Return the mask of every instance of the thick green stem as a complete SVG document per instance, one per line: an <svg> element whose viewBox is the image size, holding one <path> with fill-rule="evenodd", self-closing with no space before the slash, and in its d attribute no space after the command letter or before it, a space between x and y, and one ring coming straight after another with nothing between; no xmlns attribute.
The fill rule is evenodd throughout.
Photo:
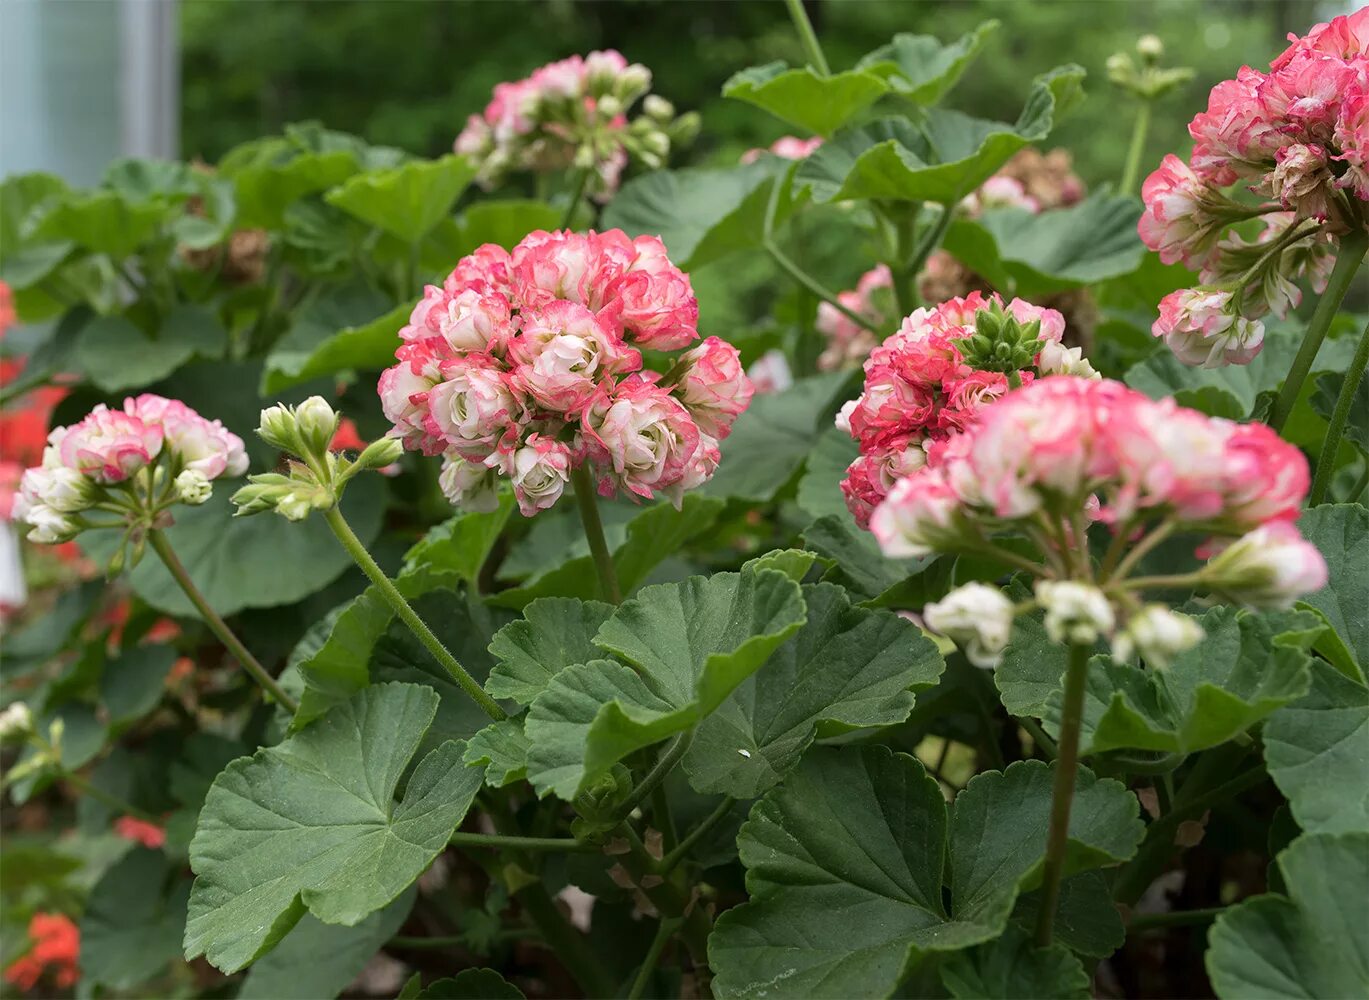
<svg viewBox="0 0 1369 1000"><path fill-rule="evenodd" d="M210 605L192 580L172 548L168 539L161 529L152 529L148 535L149 543L211 631L257 683L281 705L293 714L298 708L297 701L284 691L277 682L248 650Z"/></svg>
<svg viewBox="0 0 1369 1000"><path fill-rule="evenodd" d="M1369 233L1355 231L1345 235L1342 239L1333 271L1306 329L1303 341L1269 415L1268 426L1277 431L1282 430L1292 411L1322 343L1354 277L1361 265L1369 245Z"/></svg>
<svg viewBox="0 0 1369 1000"><path fill-rule="evenodd" d="M830 76L830 69L809 18L801 0L786 0L790 16L803 44L809 64L823 77Z"/></svg>
<svg viewBox="0 0 1369 1000"><path fill-rule="evenodd" d="M63 778L66 782L83 793L101 802L115 812L133 817L143 821L160 825L162 820L158 817L100 788L81 775L70 771L64 771Z"/></svg>
<svg viewBox="0 0 1369 1000"><path fill-rule="evenodd" d="M1134 193L1139 177L1141 163L1151 120L1152 109L1150 99L1142 99L1134 125L1124 169L1119 186L1119 195L1129 195Z"/></svg>
<svg viewBox="0 0 1369 1000"><path fill-rule="evenodd" d="M622 596L612 555L607 544L600 515L591 471L587 464L583 464L572 472L572 482L584 531L596 567L603 599L615 605L622 603Z"/></svg>
<svg viewBox="0 0 1369 1000"><path fill-rule="evenodd" d="M687 856L689 851L727 815L735 804L735 799L729 796L723 798L711 813L696 825L684 839L674 849L669 851L655 867L661 875L668 875Z"/></svg>
<svg viewBox="0 0 1369 1000"><path fill-rule="evenodd" d="M676 738L672 744L662 753L651 770L633 790L622 804L619 810L620 815L625 818L659 786L689 748L692 738L692 731L687 731Z"/></svg>
<svg viewBox="0 0 1369 1000"><path fill-rule="evenodd" d="M1088 645L1072 644L1069 648L1059 739L1043 875L1041 899L1036 930L1036 942L1039 947L1047 947L1052 943L1054 917L1058 905L1068 842L1069 822L1078 769L1078 750L1090 651Z"/></svg>
<svg viewBox="0 0 1369 1000"><path fill-rule="evenodd" d="M1369 365L1369 325L1365 326L1349 368L1345 374L1337 400L1330 418L1319 456L1308 502L1308 506L1316 506L1325 500L1336 465L1336 458L1349 417L1356 393Z"/></svg>
<svg viewBox="0 0 1369 1000"><path fill-rule="evenodd" d="M341 544L380 592L395 613L429 652L492 720L501 721L508 717L497 703L485 693L479 684L441 643L392 582L383 572L349 526L338 507L334 506L323 513L324 518Z"/></svg>
<svg viewBox="0 0 1369 1000"><path fill-rule="evenodd" d="M587 187L590 174L590 168L580 168L576 170L568 202L559 227L561 229L567 229L572 226L580 202Z"/></svg>
<svg viewBox="0 0 1369 1000"><path fill-rule="evenodd" d="M1017 722L1028 734L1032 739L1037 748L1049 757L1054 758L1058 755L1058 748L1055 742L1034 719L1027 716L1019 716L1015 718Z"/></svg>
<svg viewBox="0 0 1369 1000"><path fill-rule="evenodd" d="M652 974L667 944L682 921L678 918L663 917L659 922L654 938L641 964L628 994L628 1000L639 1000L643 997Z"/></svg>
<svg viewBox="0 0 1369 1000"><path fill-rule="evenodd" d="M448 842L454 846L488 847L494 849L575 852L592 853L602 850L598 845L569 838L532 837L457 831L451 835Z"/></svg>
<svg viewBox="0 0 1369 1000"><path fill-rule="evenodd" d="M1225 911L1225 907L1210 908L1151 914L1141 914L1133 917L1127 927L1128 934L1173 927L1204 925L1211 922L1218 916Z"/></svg>

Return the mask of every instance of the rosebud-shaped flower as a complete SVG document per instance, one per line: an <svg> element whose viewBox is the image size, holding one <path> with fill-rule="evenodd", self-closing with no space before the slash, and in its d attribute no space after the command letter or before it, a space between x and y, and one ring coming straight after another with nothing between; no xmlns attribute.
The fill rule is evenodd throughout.
<svg viewBox="0 0 1369 1000"><path fill-rule="evenodd" d="M30 541L39 544L59 544L73 539L81 530L81 524L72 516L58 511L44 504L37 504L32 506L25 512L24 519L31 529L26 536Z"/></svg>
<svg viewBox="0 0 1369 1000"><path fill-rule="evenodd" d="M205 474L194 469L186 469L176 476L175 485L178 498L185 504L195 506L200 505L208 501L212 494L212 486L209 479Z"/></svg>
<svg viewBox="0 0 1369 1000"><path fill-rule="evenodd" d="M716 337L709 337L699 345L682 355L677 363L683 371L672 392L683 402L701 431L717 439L724 439L730 432L733 421L749 404L755 390L742 368L736 348Z"/></svg>
<svg viewBox="0 0 1369 1000"><path fill-rule="evenodd" d="M941 600L926 605L922 615L929 628L948 637L961 646L970 662L981 668L991 668L997 665L1009 640L1014 616L1013 604L998 588L979 583L969 583L954 590Z"/></svg>
<svg viewBox="0 0 1369 1000"><path fill-rule="evenodd" d="M100 403L83 420L68 428L60 440L59 451L61 464L82 473L103 484L122 482L155 460L161 452L164 437L162 427L121 411L112 411Z"/></svg>
<svg viewBox="0 0 1369 1000"><path fill-rule="evenodd" d="M407 342L430 336L438 336L457 352L475 351L489 353L501 353L512 332L510 303L506 296L483 285L471 285L452 292L433 286L426 286L424 296L411 315L409 325L400 331L400 337Z"/></svg>
<svg viewBox="0 0 1369 1000"><path fill-rule="evenodd" d="M1133 653L1138 653L1147 666L1159 670L1168 669L1176 656L1201 642L1205 634L1201 625L1193 618L1173 611L1164 605L1150 604L1133 614L1112 642L1114 655L1121 660L1129 660Z"/></svg>
<svg viewBox="0 0 1369 1000"><path fill-rule="evenodd" d="M1037 366L1040 375L1069 375L1098 380L1102 375L1095 370L1088 359L1083 356L1081 347L1065 347L1061 342L1047 341L1043 346L1038 357Z"/></svg>
<svg viewBox="0 0 1369 1000"><path fill-rule="evenodd" d="M493 468L468 461L456 453L445 456L439 478L439 484L445 497L457 508L468 511L487 513L496 510L499 504L497 471Z"/></svg>
<svg viewBox="0 0 1369 1000"><path fill-rule="evenodd" d="M1054 642L1081 645L1092 645L1101 636L1110 634L1114 628L1115 616L1107 597L1097 587L1076 581L1057 581L1043 580L1036 583L1035 590L1037 601L1045 611L1044 624L1047 633Z"/></svg>
<svg viewBox="0 0 1369 1000"><path fill-rule="evenodd" d="M1327 219L1330 213L1329 194L1335 176L1330 172L1325 150L1314 144L1294 144L1277 150L1275 168L1268 177L1266 185L1272 195L1278 198L1284 207L1294 212L1301 218Z"/></svg>
<svg viewBox="0 0 1369 1000"><path fill-rule="evenodd" d="M928 468L899 482L871 516L869 526L885 555L891 558L919 558L941 550L952 550L967 538L958 498L939 470Z"/></svg>
<svg viewBox="0 0 1369 1000"><path fill-rule="evenodd" d="M846 504L859 526L866 527L875 508L882 503L899 480L916 472L927 464L927 455L921 443L910 436L893 441L884 448L862 455L848 466L846 478L839 484Z"/></svg>
<svg viewBox="0 0 1369 1000"><path fill-rule="evenodd" d="M308 398L296 408L295 415L300 439L307 453L313 456L321 456L326 454L339 426L340 417L326 400L316 395Z"/></svg>
<svg viewBox="0 0 1369 1000"><path fill-rule="evenodd" d="M1159 304L1159 317L1152 326L1152 334L1162 338L1179 359L1187 364L1211 368L1229 364L1248 364L1262 349L1264 337L1263 322L1235 314L1231 291L1195 288L1178 290L1164 297Z"/></svg>
<svg viewBox="0 0 1369 1000"><path fill-rule="evenodd" d="M501 438L523 419L523 409L509 377L494 360L487 356L470 354L444 365L445 381L433 386L427 397L428 414L425 424L428 433L444 442L446 449L454 449L471 460L480 461L492 454Z"/></svg>
<svg viewBox="0 0 1369 1000"><path fill-rule="evenodd" d="M301 446L296 421L289 408L281 404L276 404L265 408L261 411L257 433L267 443L280 450L293 454L298 452Z"/></svg>
<svg viewBox="0 0 1369 1000"><path fill-rule="evenodd" d="M25 739L33 732L33 720L31 711L26 703L17 701L12 703L0 712L0 742L12 742Z"/></svg>
<svg viewBox="0 0 1369 1000"><path fill-rule="evenodd" d="M515 497L524 516L530 516L555 504L569 481L571 466L571 455L569 447L563 443L533 432L506 460L506 472L513 484Z"/></svg>
<svg viewBox="0 0 1369 1000"><path fill-rule="evenodd" d="M681 348L698 338L698 305L689 278L669 261L664 245L657 236L642 235L630 241L621 231L615 230L601 235L601 240L616 247L617 252L630 257L624 272L610 283L605 293L604 313L612 315L623 327L634 342L652 350L669 351Z"/></svg>
<svg viewBox="0 0 1369 1000"><path fill-rule="evenodd" d="M600 251L594 236L565 230L556 232L535 231L527 235L512 251L510 270L515 301L524 309L546 306L560 299L596 309L600 306L599 272Z"/></svg>
<svg viewBox="0 0 1369 1000"><path fill-rule="evenodd" d="M21 477L19 513L36 505L44 505L64 514L77 513L90 507L99 500L99 492L90 479L75 470L59 466L55 467L37 467L26 470Z"/></svg>
<svg viewBox="0 0 1369 1000"><path fill-rule="evenodd" d="M606 376L637 370L641 365L641 353L628 347L588 309L574 302L556 301L525 316L523 332L510 346L510 360L515 363L514 379L517 386L544 408L560 413L580 411L593 395L600 380Z"/></svg>
<svg viewBox="0 0 1369 1000"><path fill-rule="evenodd" d="M586 442L595 461L603 470L599 487L601 495L612 495L615 485L649 500L655 490L668 491L683 479L699 445L700 431L682 404L659 386L638 377L632 377L619 384L611 393L605 392L587 407L583 420Z"/></svg>
<svg viewBox="0 0 1369 1000"><path fill-rule="evenodd" d="M1257 608L1288 609L1301 596L1319 590L1327 584L1328 572L1324 559L1315 547L1302 538L1294 526L1284 521L1274 521L1252 531L1236 540L1211 559L1201 574L1203 581L1213 590L1234 600Z"/></svg>
<svg viewBox="0 0 1369 1000"><path fill-rule="evenodd" d="M420 360L409 355L422 352L422 345L416 344L417 352L409 352L402 348L398 354L403 354L400 363L384 371L379 378L378 390L384 415L395 425L391 434L401 439L407 447L413 449L423 448L429 454L440 452L442 448L429 448L429 436L425 423L428 393L441 379L440 372L427 370Z"/></svg>
<svg viewBox="0 0 1369 1000"><path fill-rule="evenodd" d="M1194 270L1209 262L1224 227L1241 216L1242 210L1201 178L1177 156L1168 153L1157 169L1143 182L1142 195L1145 209L1137 226L1142 242L1167 264L1181 262Z"/></svg>

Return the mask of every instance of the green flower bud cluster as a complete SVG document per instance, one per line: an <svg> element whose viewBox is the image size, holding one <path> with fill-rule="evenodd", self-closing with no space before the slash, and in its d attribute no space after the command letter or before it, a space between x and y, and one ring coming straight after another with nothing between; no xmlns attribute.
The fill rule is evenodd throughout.
<svg viewBox="0 0 1369 1000"><path fill-rule="evenodd" d="M976 333L969 337L958 341L956 345L968 365L979 370L1006 373L1016 373L1031 367L1042 347L1039 319L1023 324L999 303L993 302L976 314Z"/></svg>
<svg viewBox="0 0 1369 1000"><path fill-rule="evenodd" d="M1158 64L1164 53L1163 43L1157 36L1147 34L1138 39L1136 45L1136 60L1130 53L1120 52L1109 57L1106 64L1109 81L1130 92L1143 100L1150 101L1165 95L1193 78L1194 70L1188 67L1162 68Z"/></svg>

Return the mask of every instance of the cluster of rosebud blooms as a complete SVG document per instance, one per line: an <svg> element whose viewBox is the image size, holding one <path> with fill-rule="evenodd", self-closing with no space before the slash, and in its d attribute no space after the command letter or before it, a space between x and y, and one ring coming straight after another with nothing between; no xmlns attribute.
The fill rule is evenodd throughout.
<svg viewBox="0 0 1369 1000"><path fill-rule="evenodd" d="M1310 482L1303 454L1263 424L1238 424L1147 397L1113 381L1056 376L1016 389L983 410L971 428L932 447L926 464L897 483L871 517L870 528L888 557L920 557L938 553L999 555L1037 575L1034 601L1018 606L995 588L972 584L923 609L927 626L959 642L976 662L991 667L1006 645L1013 617L1034 606L1045 609L1045 628L1056 641L1088 644L1107 637L1120 657L1137 652L1152 666L1161 666L1202 637L1193 622L1141 597L1146 589L1190 586L1230 602L1260 608L1282 608L1325 585L1328 570L1318 550L1299 535L1295 523ZM1174 533L1198 533L1208 538L1195 554L1208 561L1191 574L1150 578L1130 575L1145 553ZM1031 539L1043 561L1038 564L1000 548L993 539L1006 534ZM1087 532L1111 534L1107 555L1095 567Z"/></svg>
<svg viewBox="0 0 1369 1000"><path fill-rule="evenodd" d="M986 297L978 292L930 308L920 308L905 318L898 332L874 350L864 364L865 380L860 397L843 406L836 423L860 443L861 455L849 467L841 486L848 507L861 527L899 479L926 465L929 448L970 426L987 403L1043 375L1062 373L1094 378L1098 376L1079 348L1065 348L1061 342L1066 324L1058 312L1015 299L1005 305L996 294Z"/></svg>
<svg viewBox="0 0 1369 1000"><path fill-rule="evenodd" d="M1369 74L1369 12L1368 8L1314 28L1305 38L1295 38L1266 74L1248 67L1212 90L1207 111L1195 117L1188 128L1196 145L1187 163L1171 153L1143 184L1144 212L1138 225L1141 239L1167 263L1181 262L1200 273L1202 286L1173 293L1163 301L1153 330L1188 364L1247 364L1262 348L1264 314L1284 315L1302 299L1297 280L1305 278L1316 291L1324 290L1339 236L1369 227ZM1229 227L1263 215L1265 226L1252 244ZM1223 191L1239 183L1267 201L1255 204L1236 200Z"/></svg>
<svg viewBox="0 0 1369 1000"><path fill-rule="evenodd" d="M478 165L480 182L489 188L510 172L527 171L541 173L576 168L591 171L590 192L602 198L613 194L631 155L653 170L663 165L672 148L689 143L698 132L697 114L676 115L674 107L665 99L649 94L652 73L641 64L630 64L619 52L606 49L544 65L525 79L495 85L491 101L481 115L472 115L454 143L455 152L469 157ZM642 114L629 122L626 112L643 96Z"/></svg>
<svg viewBox="0 0 1369 1000"><path fill-rule="evenodd" d="M805 139L793 136L783 136L773 142L767 149L755 148L747 150L739 159L743 165L756 162L767 152L782 159L791 160L803 160L823 145L823 139L820 135Z"/></svg>
<svg viewBox="0 0 1369 1000"><path fill-rule="evenodd" d="M68 541L88 528L119 527L135 531L165 523L166 510L176 503L199 505L210 499L214 479L241 476L249 464L240 439L217 420L207 420L182 402L150 394L125 399L121 411L100 404L77 424L52 430L40 465L23 473L14 516L30 525L29 540L50 545ZM118 516L114 522L98 517L104 511Z"/></svg>
<svg viewBox="0 0 1369 1000"><path fill-rule="evenodd" d="M509 480L522 512L528 516L555 504L576 468L588 465L601 496L622 492L635 499L665 495L678 505L684 492L711 478L719 460L719 444L754 394L735 347L713 336L670 360L663 373L644 368L643 351L675 352L698 340L698 305L687 276L670 263L660 239L648 235L633 239L615 229L606 233L532 232L510 252L488 244L462 260L440 286L429 286L400 334L399 363L382 374L378 388L384 411L407 448L445 458L440 483L453 504L468 509L493 509L500 478Z"/></svg>

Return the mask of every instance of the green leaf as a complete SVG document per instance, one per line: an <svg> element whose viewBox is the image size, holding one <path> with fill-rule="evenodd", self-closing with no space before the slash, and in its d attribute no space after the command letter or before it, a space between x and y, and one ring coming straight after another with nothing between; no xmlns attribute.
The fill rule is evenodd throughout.
<svg viewBox="0 0 1369 1000"><path fill-rule="evenodd" d="M154 977L180 955L180 943L185 925L190 882L181 876L181 867L161 852L136 846L105 872L91 892L81 922L81 967L84 980L115 990L132 990Z"/></svg>
<svg viewBox="0 0 1369 1000"><path fill-rule="evenodd" d="M154 709L160 702L165 686L165 680L176 658L176 651L168 645L142 645L126 651L106 664L100 679L101 700L108 714L111 727L120 727L136 721Z"/></svg>
<svg viewBox="0 0 1369 1000"><path fill-rule="evenodd" d="M17 290L27 288L41 281L62 262L73 247L69 239L50 242L32 239L29 234L30 223L44 214L46 208L65 196L69 190L66 183L54 175L43 173L29 173L9 177L0 182L0 278Z"/></svg>
<svg viewBox="0 0 1369 1000"><path fill-rule="evenodd" d="M878 74L857 69L823 76L809 67L791 69L782 61L739 71L726 81L722 90L723 96L743 101L761 108L781 119L811 132L826 136L845 124L890 90L890 85Z"/></svg>
<svg viewBox="0 0 1369 1000"><path fill-rule="evenodd" d="M823 578L844 586L864 601L905 607L910 602L897 600L906 580L931 564L931 559L911 560L891 559L885 556L871 533L857 527L849 512L823 516L805 529L802 536L805 545L835 564Z"/></svg>
<svg viewBox="0 0 1369 1000"><path fill-rule="evenodd" d="M554 230L559 228L564 211L543 201L528 199L503 199L476 202L463 210L460 217L459 233L463 248L462 256L485 244L494 244L510 250L529 233L536 230Z"/></svg>
<svg viewBox="0 0 1369 1000"><path fill-rule="evenodd" d="M750 901L721 915L708 945L719 998L888 996L923 953L954 951L994 939L1004 931L1019 892L1039 884L1050 808L1052 771L1039 761L1027 761L974 777L947 813L939 787L915 759L880 747L811 750L797 770L756 804L738 839ZM1074 872L1121 862L1133 854L1144 832L1135 798L1123 785L1080 771L1072 813L1065 871ZM950 886L948 915L942 886L948 877Z"/></svg>
<svg viewBox="0 0 1369 1000"><path fill-rule="evenodd" d="M228 337L213 313L201 306L178 305L168 314L157 337L151 337L122 315L98 316L84 327L75 346L75 362L88 379L106 393L143 387L167 377L196 355L207 358L220 355Z"/></svg>
<svg viewBox="0 0 1369 1000"><path fill-rule="evenodd" d="M1108 958L1125 942L1126 931L1117 907L1113 901L1108 881L1101 871L1083 872L1063 880L1054 925L1054 938L1079 954L1097 958ZM1024 931L1035 929L1040 906L1040 890L1020 896L1013 913L1013 922Z"/></svg>
<svg viewBox="0 0 1369 1000"><path fill-rule="evenodd" d="M1013 125L982 120L944 109L931 108L917 125L904 118L887 118L840 131L798 166L794 185L808 188L817 202L868 199L955 204L978 187L1020 149L1045 137L1054 125L1060 105L1069 104L1079 89L1084 70L1068 65L1036 79L1018 121Z"/></svg>
<svg viewBox="0 0 1369 1000"><path fill-rule="evenodd" d="M1369 675L1369 571L1369 510L1358 504L1319 505L1305 512L1298 523L1299 531L1324 555L1329 571L1329 581L1324 589L1303 598L1301 602L1321 612L1353 656L1358 667L1360 681Z"/></svg>
<svg viewBox="0 0 1369 1000"><path fill-rule="evenodd" d="M591 642L599 629L613 615L614 607L606 603L568 598L542 598L529 603L524 610L524 617L503 627L490 642L489 651L498 661L491 671L484 688L492 697L512 699L522 705L529 705L543 691L554 676L566 667L601 657L602 651Z"/></svg>
<svg viewBox="0 0 1369 1000"><path fill-rule="evenodd" d="M510 493L500 495L497 509L489 512L465 512L457 514L433 528L406 553L401 576L420 572L439 573L454 573L473 587L513 509L514 501Z"/></svg>
<svg viewBox="0 0 1369 1000"><path fill-rule="evenodd" d="M696 792L726 794L739 799L753 799L774 785L798 763L824 721L852 728L891 725L906 720L914 701L911 689L934 685L945 664L934 643L924 637L916 626L891 612L854 608L841 589L829 583L802 587L808 621L701 724L682 763Z"/></svg>
<svg viewBox="0 0 1369 1000"><path fill-rule="evenodd" d="M329 290L295 312L292 325L268 355L261 389L262 395L270 395L310 379L351 369L380 370L394 363L394 353L399 344L398 331L407 321L411 305L394 306L391 301L365 285L349 284Z"/></svg>
<svg viewBox="0 0 1369 1000"><path fill-rule="evenodd" d="M829 426L821 432L807 460L797 493L797 502L806 515L815 519L830 515L850 517L840 486L849 465L859 457L859 445L848 433L834 426Z"/></svg>
<svg viewBox="0 0 1369 1000"><path fill-rule="evenodd" d="M748 570L774 569L782 573L797 583L801 584L817 560L817 554L800 549L776 549L747 561L743 566L743 571Z"/></svg>
<svg viewBox="0 0 1369 1000"><path fill-rule="evenodd" d="M1221 744L1307 692L1310 657L1306 650L1323 630L1315 616L1301 612L1260 614L1219 606L1208 611L1200 620L1206 636L1197 646L1181 654L1164 670L1147 670L1101 657L1091 660L1083 722L1084 752L1135 749L1188 754ZM1057 690L1050 695L1047 719L1058 724L1061 693Z"/></svg>
<svg viewBox="0 0 1369 1000"><path fill-rule="evenodd" d="M275 946L308 910L322 922L353 926L393 901L428 868L465 814L482 782L481 770L461 765L462 743L445 743L419 761L399 802L395 792L438 708L438 694L419 685L383 684L367 688L282 744L233 762L214 782L204 805L189 856L196 875L184 940L188 960L203 955L223 972L236 972Z"/></svg>
<svg viewBox="0 0 1369 1000"><path fill-rule="evenodd" d="M301 197L336 186L358 171L359 165L355 153L344 148L325 152L303 152L283 162L253 161L235 169L225 169L223 173L234 181L239 226L278 230L284 228L286 209Z"/></svg>
<svg viewBox="0 0 1369 1000"><path fill-rule="evenodd" d="M403 925L414 903L417 888L411 887L385 908L371 914L355 926L327 924L307 913L272 951L253 964L237 995L237 1000L315 1000L336 997L361 973L372 957Z"/></svg>
<svg viewBox="0 0 1369 1000"><path fill-rule="evenodd" d="M691 271L735 251L759 246L772 183L782 183L792 163L773 157L762 157L754 163L733 168L690 168L647 172L627 182L603 212L602 228L621 228L629 235L658 235L665 244L672 260L679 266ZM781 196L775 223L780 225L793 209L792 198Z"/></svg>
<svg viewBox="0 0 1369 1000"><path fill-rule="evenodd" d="M1369 455L1369 379L1361 378L1352 399L1348 421L1345 427L1344 435L1362 454ZM1316 390L1311 400L1312 407L1320 416L1329 421L1337 402L1345 380L1345 375L1334 372L1325 372L1316 379Z"/></svg>
<svg viewBox="0 0 1369 1000"><path fill-rule="evenodd" d="M54 203L36 224L31 238L36 241L70 241L93 253L106 254L117 260L130 256L141 246L155 236L170 212L167 206L153 202L134 203L117 192L97 190L68 196Z"/></svg>
<svg viewBox="0 0 1369 1000"><path fill-rule="evenodd" d="M104 186L136 202L150 201L159 198L174 201L182 201L200 192L201 186L196 172L187 164L183 162L134 158L116 160L106 168L102 181Z"/></svg>
<svg viewBox="0 0 1369 1000"><path fill-rule="evenodd" d="M825 431L831 427L831 418L848 391L852 376L850 372L833 372L799 380L791 387L779 393L755 397L748 409L739 416L730 435L721 445L721 463L714 477L702 488L707 495L761 501L773 499L798 471Z"/></svg>
<svg viewBox="0 0 1369 1000"><path fill-rule="evenodd" d="M491 787L499 788L525 778L527 769L527 759L530 743L525 735L522 721L517 719L507 719L492 724L481 730L470 739L463 760L469 766L485 766L485 781Z"/></svg>
<svg viewBox="0 0 1369 1000"><path fill-rule="evenodd" d="M1135 198L1096 194L1075 205L1034 214L1018 208L989 208L978 220L957 219L948 230L943 246L971 270L987 277L1004 293L1026 297L1045 297L1067 289L1129 274L1137 269L1147 253L1135 230L1140 208Z"/></svg>
<svg viewBox="0 0 1369 1000"><path fill-rule="evenodd" d="M494 969L465 969L454 977L441 979L432 983L418 994L419 1000L524 1000L524 994L508 982Z"/></svg>
<svg viewBox="0 0 1369 1000"><path fill-rule="evenodd" d="M1369 791L1363 779L1369 772L1369 692L1363 684L1346 676L1327 663L1317 660L1312 663L1310 692L1300 700L1273 713L1262 732L1264 754L1270 775L1288 800L1299 826L1309 833L1337 833L1369 830Z"/></svg>
<svg viewBox="0 0 1369 1000"><path fill-rule="evenodd" d="M247 607L269 607L293 603L324 587L352 565L351 557L339 546L321 517L294 524L274 514L232 519L230 482L219 482L211 499L202 506L176 508L176 522L166 532L173 549L210 605L221 615L231 615ZM157 557L150 552L129 575L135 593L165 614L197 618L197 612ZM380 476L364 476L350 482L342 507L354 531L366 544L373 540L380 528L386 485ZM100 566L112 556L118 536L105 530L81 536L81 547Z"/></svg>
<svg viewBox="0 0 1369 1000"><path fill-rule="evenodd" d="M1035 947L1028 933L1011 925L1001 937L953 956L941 970L941 980L956 1000L1030 1000L1088 1000L1090 980L1078 958L1062 945L1056 944L1044 949Z"/></svg>
<svg viewBox="0 0 1369 1000"><path fill-rule="evenodd" d="M1369 951L1364 930L1369 921L1369 898L1352 887L1369 884L1369 832L1339 835L1309 834L1298 839L1277 858L1289 895L1269 894L1243 901L1218 917L1209 933L1205 965L1216 994L1224 998L1280 998L1357 997L1369 994Z"/></svg>
<svg viewBox="0 0 1369 1000"><path fill-rule="evenodd" d="M870 52L857 63L857 68L885 76L896 93L920 104L928 105L937 103L957 82L976 57L988 38L1000 26L997 20L988 20L954 42L944 45L934 36L900 33L895 35L891 42Z"/></svg>
<svg viewBox="0 0 1369 1000"><path fill-rule="evenodd" d="M1036 612L1014 618L1009 643L992 675L1008 713L1043 718L1048 714L1052 697L1061 690L1061 681L1067 666L1067 654L1064 646L1053 641L1045 632L1042 613ZM1007 594L1016 601L1024 599L1030 594L1025 586L1015 582Z"/></svg>
<svg viewBox="0 0 1369 1000"><path fill-rule="evenodd" d="M651 586L620 606L594 637L595 645L629 663L633 670L605 659L571 666L560 671L531 705L525 726L529 742L528 777L541 796L551 792L567 800L627 754L694 726L711 712L805 622L804 604L799 585L775 570L761 570L690 578L680 583Z"/></svg>
<svg viewBox="0 0 1369 1000"><path fill-rule="evenodd" d="M441 220L449 215L456 200L475 177L476 167L463 156L448 155L432 161L416 160L388 169L370 171L352 176L343 185L325 194L325 201L367 223L410 243L418 242Z"/></svg>
<svg viewBox="0 0 1369 1000"><path fill-rule="evenodd" d="M624 594L630 593L643 582L654 567L677 551L685 542L712 527L724 505L723 501L694 493L685 496L680 511L666 501L645 508L627 525L625 541L612 550L618 580ZM591 557L586 555L562 563L519 586L490 596L488 602L496 606L521 609L537 598L559 596L592 599L600 596L597 574Z"/></svg>

